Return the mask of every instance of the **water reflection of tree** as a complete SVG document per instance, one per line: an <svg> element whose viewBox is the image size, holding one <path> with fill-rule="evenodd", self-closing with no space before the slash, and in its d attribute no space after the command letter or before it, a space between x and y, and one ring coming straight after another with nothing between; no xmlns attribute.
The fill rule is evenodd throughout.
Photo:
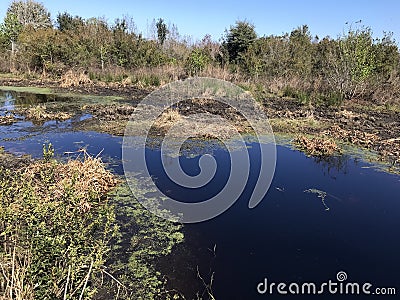
<svg viewBox="0 0 400 300"><path fill-rule="evenodd" d="M54 95L43 94L39 94L19 92L11 92L12 95L15 100L15 104L21 106L35 105L36 104L51 102L56 100L56 96Z"/></svg>
<svg viewBox="0 0 400 300"><path fill-rule="evenodd" d="M348 172L348 168L350 160L353 160L357 164L357 160L353 158L349 155L339 155L341 156L336 156L316 157L314 158L314 162L321 166L327 174L330 174L335 171L339 173L347 174Z"/></svg>
<svg viewBox="0 0 400 300"><path fill-rule="evenodd" d="M4 95L0 96L0 107L2 110L5 109L9 109L14 107L15 103L15 99L11 93L9 92L3 92L3 94Z"/></svg>
<svg viewBox="0 0 400 300"><path fill-rule="evenodd" d="M215 150L227 150L226 146L217 138L213 139L207 139L200 137L191 137L186 139L184 143L180 144L180 150L179 155L188 158L192 158L198 156L204 155L206 154L213 155ZM153 150L160 150L163 144L163 140L165 136L161 136L159 137L153 137L155 138L148 137L146 141L146 148ZM164 149L168 152L168 148ZM178 144L179 140L176 141Z"/></svg>

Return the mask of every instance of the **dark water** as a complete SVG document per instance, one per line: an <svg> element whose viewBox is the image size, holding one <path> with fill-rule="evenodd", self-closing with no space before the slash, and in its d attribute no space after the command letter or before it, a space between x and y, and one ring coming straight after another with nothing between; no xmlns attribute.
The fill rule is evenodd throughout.
<svg viewBox="0 0 400 300"><path fill-rule="evenodd" d="M187 298L194 296L195 291L202 291L202 285L197 275L197 267L206 284L210 283L210 275L214 273L212 289L216 299L366 299L397 299L400 292L400 176L377 171L368 164L350 156L335 157L327 161L320 161L283 146L277 146L277 165L274 179L265 199L253 210L248 209L248 200L256 182L258 173L257 163L252 164L249 181L240 199L227 211L215 219L198 224L185 225L186 241L163 267L169 274L167 279L187 293ZM51 142L55 147L57 153L76 150L85 145L89 153L96 154L103 150L102 155L116 173L122 174L121 157L122 138L94 132L74 131L74 125L79 119L36 126L22 119L12 126L0 126L0 145L11 152L24 153L40 156L43 142ZM321 296L279 295L277 290L261 295L257 292L257 285L266 278L268 282L281 283L315 283L319 289L320 285L331 280L337 283L336 274L342 271L347 273L347 280L343 283L372 283L371 293L378 287L397 287L397 296L383 296L369 295L349 296L341 294L332 295L326 290ZM204 188L196 190L183 190L169 181L161 167L160 150L148 148L146 154L150 170L160 188L179 200L200 201L219 192L229 176L229 154L225 149L213 147L212 153L218 164L216 179ZM181 156L180 160L183 169L190 175L196 175L199 171L198 164L199 156ZM0 100L0 112L14 109L12 97L8 94ZM258 144L252 144L248 151L251 162L257 162L259 158ZM311 187L328 193L324 204L316 194L303 192Z"/></svg>

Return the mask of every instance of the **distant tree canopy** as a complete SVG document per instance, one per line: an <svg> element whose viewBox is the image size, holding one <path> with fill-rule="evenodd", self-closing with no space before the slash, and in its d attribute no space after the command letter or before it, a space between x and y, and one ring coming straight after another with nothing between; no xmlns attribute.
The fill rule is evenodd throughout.
<svg viewBox="0 0 400 300"><path fill-rule="evenodd" d="M314 97L325 97L334 94L340 99L349 99L355 97L366 97L373 98L380 91L388 96L400 94L400 66L399 49L391 33L385 33L381 39L374 38L371 28L359 25L355 28L348 28L347 32L336 38L313 38L307 25L302 25L285 34L279 35L257 36L254 25L246 21L238 21L226 30L221 42L213 41L208 34L202 40L195 43L186 38L181 37L175 25L167 25L163 19L154 20L150 37L146 39L137 33L133 20L127 17L120 18L111 23L101 18L91 18L87 19L64 12L58 14L53 28L49 12L43 5L32 0L11 2L0 28L0 70L5 71L13 71L60 76L67 71L76 68L87 70L93 78L119 79L127 75L119 76L113 74L126 74L142 68L151 73L153 68L173 70L170 78L176 78L182 71L187 76L219 76L223 78L250 81L267 86L271 83L286 96L303 98L307 95ZM151 82L161 82L152 75Z"/></svg>
<svg viewBox="0 0 400 300"><path fill-rule="evenodd" d="M84 21L81 17L77 16L74 17L67 12L63 12L65 13L58 13L57 18L56 25L58 29L59 30L63 32L70 30L70 31L77 30L83 27L84 23Z"/></svg>

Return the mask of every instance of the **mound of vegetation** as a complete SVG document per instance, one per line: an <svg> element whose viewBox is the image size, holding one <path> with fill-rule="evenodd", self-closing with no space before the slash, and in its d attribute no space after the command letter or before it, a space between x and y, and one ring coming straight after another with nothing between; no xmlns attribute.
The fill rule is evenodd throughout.
<svg viewBox="0 0 400 300"><path fill-rule="evenodd" d="M100 158L89 156L83 149L80 157L63 163L52 159L54 151L51 144L43 149L44 159L34 161L27 158L17 158L4 152L0 152L1 162L14 160L14 164L0 163L0 299L152 299L157 298L162 294L167 295L162 275L154 266L155 260L170 253L174 245L183 240L183 235L180 231L181 226L157 218L147 211L135 200L130 191L122 186L116 187L120 181L106 169ZM113 189L112 197L107 194Z"/></svg>
<svg viewBox="0 0 400 300"><path fill-rule="evenodd" d="M101 279L101 268L105 263L107 255L110 250L109 241L116 237L115 214L113 207L107 200L105 193L115 186L117 181L104 167L100 159L87 156L82 160L72 160L63 164L49 158L52 149L47 149L45 160L35 162L16 170L1 167L0 172L1 187L0 200L0 237L1 241L0 256L0 264L2 269L1 292L6 299L60 299L64 296L68 299L88 299L95 293Z"/></svg>

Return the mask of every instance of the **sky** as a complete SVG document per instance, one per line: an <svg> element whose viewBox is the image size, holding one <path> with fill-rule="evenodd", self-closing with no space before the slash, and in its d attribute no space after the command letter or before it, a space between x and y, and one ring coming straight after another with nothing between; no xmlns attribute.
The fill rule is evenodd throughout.
<svg viewBox="0 0 400 300"><path fill-rule="evenodd" d="M109 1L101 0L68 0L64 1L56 0L42 0L41 2L49 11L54 20L58 13L66 11L73 15L78 15L84 18L97 17L105 17L110 24L117 18L126 15L132 17L139 33L148 36L149 26L154 19L163 18L168 23L176 24L181 35L192 36L194 41L199 40L206 34L210 34L213 40L219 40L223 35L225 30L239 20L245 20L251 22L259 36L278 35L288 32L303 24L307 24L313 36L317 35L321 38L327 36L334 38L348 30L350 24L354 28L358 25L357 21L362 20L361 25L371 27L375 37L381 37L383 32L392 32L398 44L400 40L400 1L396 0L325 0L274 0L247 0L243 1L229 0L199 0L195 1L167 0L130 0L113 0ZM8 6L12 2L8 0L0 0L0 20L2 21Z"/></svg>

